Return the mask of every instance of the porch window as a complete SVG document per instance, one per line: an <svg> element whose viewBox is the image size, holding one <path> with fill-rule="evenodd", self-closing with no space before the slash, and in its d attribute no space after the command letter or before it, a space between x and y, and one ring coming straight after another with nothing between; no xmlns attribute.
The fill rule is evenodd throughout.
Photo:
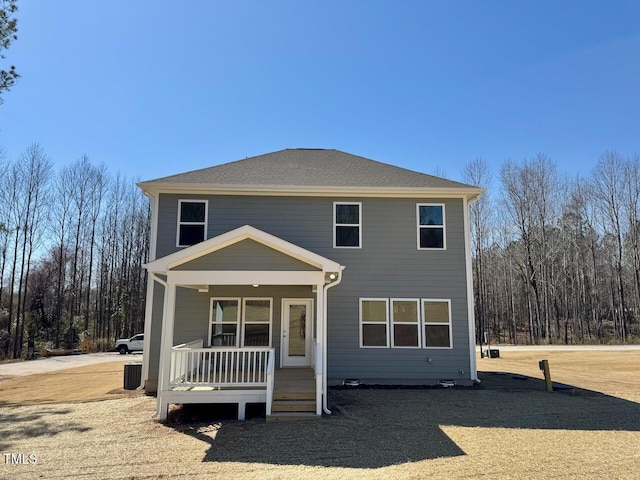
<svg viewBox="0 0 640 480"><path fill-rule="evenodd" d="M389 347L388 322L388 299L360 299L360 347Z"/></svg>
<svg viewBox="0 0 640 480"><path fill-rule="evenodd" d="M210 321L210 331L209 336L210 342L210 346L223 347L238 347L239 343L238 330L240 319L240 298L211 298Z"/></svg>
<svg viewBox="0 0 640 480"><path fill-rule="evenodd" d="M362 205L360 202L352 203L342 203L334 202L334 247L351 248L361 248L361 211Z"/></svg>
<svg viewBox="0 0 640 480"><path fill-rule="evenodd" d="M391 318L392 330L392 347L411 348L420 348L419 309L419 303L418 299L392 299Z"/></svg>
<svg viewBox="0 0 640 480"><path fill-rule="evenodd" d="M417 225L418 249L446 249L445 218L445 208L444 204L417 204Z"/></svg>
<svg viewBox="0 0 640 480"><path fill-rule="evenodd" d="M190 246L205 240L207 225L207 216L208 200L184 200L180 199L178 203L178 217L177 240L177 247L183 247Z"/></svg>
<svg viewBox="0 0 640 480"><path fill-rule="evenodd" d="M424 348L452 348L451 339L451 311L450 300L440 300L422 299L422 305L424 332Z"/></svg>
<svg viewBox="0 0 640 480"><path fill-rule="evenodd" d="M270 346L271 342L272 306L272 298L245 298L243 301L243 346Z"/></svg>

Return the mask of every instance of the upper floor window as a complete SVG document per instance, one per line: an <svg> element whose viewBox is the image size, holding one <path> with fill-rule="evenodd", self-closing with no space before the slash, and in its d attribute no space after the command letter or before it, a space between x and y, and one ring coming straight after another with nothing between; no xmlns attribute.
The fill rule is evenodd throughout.
<svg viewBox="0 0 640 480"><path fill-rule="evenodd" d="M417 204L418 244L418 249L446 249L445 219L445 208L444 204Z"/></svg>
<svg viewBox="0 0 640 480"><path fill-rule="evenodd" d="M334 202L334 247L357 248L361 248L361 213L362 205L360 202L350 203L344 203Z"/></svg>
<svg viewBox="0 0 640 480"><path fill-rule="evenodd" d="M177 247L190 246L205 240L207 227L207 210L208 204L207 200L179 200L178 207Z"/></svg>

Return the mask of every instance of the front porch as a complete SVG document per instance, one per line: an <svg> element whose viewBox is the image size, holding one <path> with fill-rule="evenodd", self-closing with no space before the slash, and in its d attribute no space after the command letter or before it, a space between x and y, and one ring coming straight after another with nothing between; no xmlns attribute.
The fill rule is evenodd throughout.
<svg viewBox="0 0 640 480"><path fill-rule="evenodd" d="M277 367L311 367L313 389L297 392L313 398L276 398L276 411L290 413L304 409L318 417L326 406L326 332L327 290L340 283L343 268L340 264L250 226L244 226L156 260L146 265L154 284L162 286L162 298L154 298L158 305L162 302L161 321L160 335L152 335L153 311L151 307L145 325L145 341L159 341L158 378L158 413L161 420L166 420L169 403L239 403L239 418L244 418L245 403L266 403L268 419L272 412ZM149 364L143 366L143 379L149 379ZM189 337L198 339L183 344Z"/></svg>
<svg viewBox="0 0 640 480"><path fill-rule="evenodd" d="M161 415L165 418L170 404L202 403L238 403L238 420L245 420L246 403L265 403L267 421L305 420L319 418L321 412L319 400L322 384L322 376L317 374L313 368L305 367L275 369L275 350L271 348L204 348L202 339L172 347L168 390L159 391Z"/></svg>

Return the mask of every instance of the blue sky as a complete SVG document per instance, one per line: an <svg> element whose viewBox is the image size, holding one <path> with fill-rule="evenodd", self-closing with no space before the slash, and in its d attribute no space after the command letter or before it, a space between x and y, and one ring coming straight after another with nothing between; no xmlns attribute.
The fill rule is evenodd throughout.
<svg viewBox="0 0 640 480"><path fill-rule="evenodd" d="M19 36L0 65L15 64L22 77L0 105L0 143L13 159L31 143L38 142L57 165L67 165L86 153L92 161L134 178L149 179L291 147L334 148L416 170L459 178L464 164L480 156L487 161L496 176L505 159L520 160L545 152L566 174L587 173L606 150L616 150L625 156L640 152L640 1L498 1L356 0L185 1L143 0L32 2L18 1Z"/></svg>

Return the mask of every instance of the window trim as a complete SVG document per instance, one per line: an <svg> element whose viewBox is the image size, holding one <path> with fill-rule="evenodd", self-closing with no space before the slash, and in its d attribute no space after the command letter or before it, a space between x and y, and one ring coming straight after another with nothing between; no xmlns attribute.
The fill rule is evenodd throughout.
<svg viewBox="0 0 640 480"><path fill-rule="evenodd" d="M448 350L453 349L452 319L451 303L451 299L435 298L422 298L420 302L420 312L422 319L421 323L422 325L423 344L422 349L431 349ZM427 337L424 331L427 325L447 325L449 330L449 346L445 347L427 346ZM427 302L434 302L447 303L448 307L448 323L438 322L433 322L427 323L424 317L424 304Z"/></svg>
<svg viewBox="0 0 640 480"><path fill-rule="evenodd" d="M268 346L264 348L272 348L273 320L273 297L242 297L242 309L241 316L242 328L241 347L245 348L246 328L247 323L251 325L262 325L269 324L268 342ZM269 318L268 322L257 322L253 321L249 322L246 321L246 305L247 301L253 301L251 300L265 301L269 300Z"/></svg>
<svg viewBox="0 0 640 480"><path fill-rule="evenodd" d="M204 227L203 239L201 241L207 240L208 218L208 200L204 199L178 199L177 219L176 242L176 247L185 248L192 245L184 245L180 244L180 227L183 225L203 225ZM181 209L182 203L204 203L205 207L204 218L204 222L181 222Z"/></svg>
<svg viewBox="0 0 640 480"><path fill-rule="evenodd" d="M389 327L390 323L389 304L389 298L367 298L359 298L359 346L366 349L371 348L379 349L382 348L390 348L390 336ZM386 319L384 323L386 332L386 345L363 345L363 325L379 325L384 324L381 322L373 322L369 321L367 322L363 321L362 316L363 309L362 304L366 301L381 301L385 302Z"/></svg>
<svg viewBox="0 0 640 480"><path fill-rule="evenodd" d="M362 249L362 202L334 201L333 204L333 248ZM336 243L337 239L336 231L338 226L344 226L351 227L358 226L358 246L346 246L340 245L339 247ZM337 224L337 211L336 207L339 205L358 205L359 224Z"/></svg>
<svg viewBox="0 0 640 480"><path fill-rule="evenodd" d="M391 343L389 348L412 349L418 349L422 348L422 337L421 332L422 328L421 313L421 306L422 304L419 298L389 298L389 313L388 318L390 326ZM415 325L417 329L417 337L418 341L416 346L401 346L395 345L395 331L394 326L397 325ZM417 315L416 322L410 322L394 321L394 312L393 305L395 301L402 302L414 302L416 305L416 313Z"/></svg>
<svg viewBox="0 0 640 480"><path fill-rule="evenodd" d="M416 214L417 236L417 250L424 250L441 251L447 249L446 234L446 218L445 203L416 203ZM420 206L438 206L442 208L442 225L421 225L420 220ZM420 235L421 229L437 229L441 228L443 232L443 245L441 248L433 247L421 247L420 242Z"/></svg>
<svg viewBox="0 0 640 480"><path fill-rule="evenodd" d="M235 348L239 347L240 335L241 308L242 302L241 303L242 297L210 297L209 321L209 325L208 342L207 340L208 347L215 348L228 348L231 346L220 345L222 346L216 346L211 344L212 331L213 323L213 305L215 301L226 301L233 300L237 302L238 307L237 312L236 323L236 335ZM228 324L232 324L232 322L221 322L220 325Z"/></svg>

